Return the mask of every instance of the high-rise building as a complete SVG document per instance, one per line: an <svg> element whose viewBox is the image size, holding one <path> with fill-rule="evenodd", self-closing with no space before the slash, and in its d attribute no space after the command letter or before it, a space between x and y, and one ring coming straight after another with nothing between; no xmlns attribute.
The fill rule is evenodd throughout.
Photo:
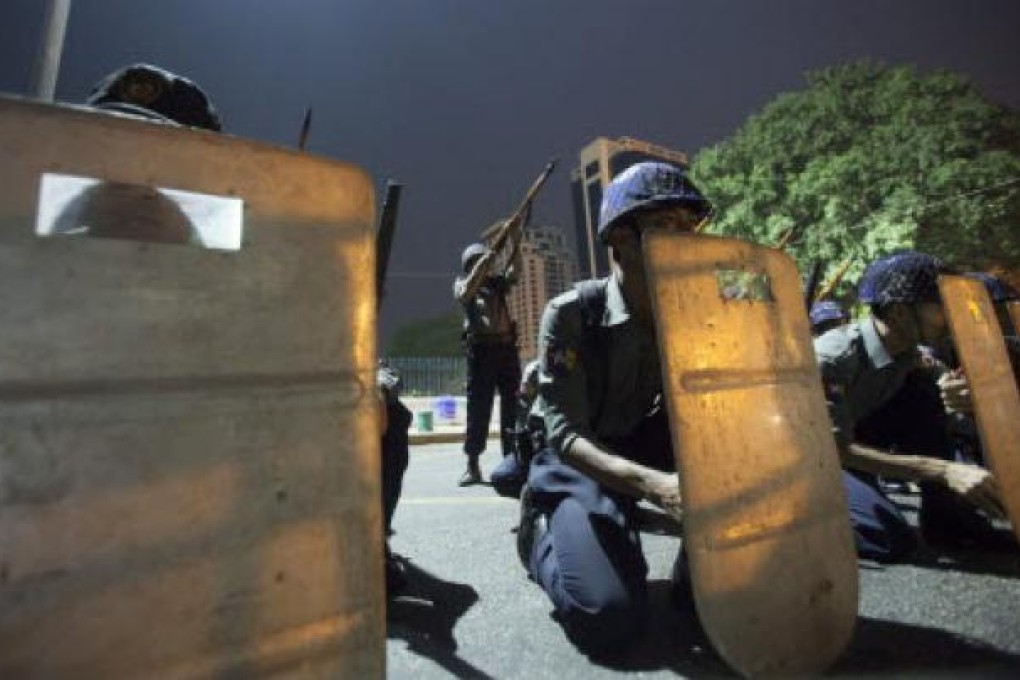
<svg viewBox="0 0 1020 680"><path fill-rule="evenodd" d="M575 223L575 232L579 269L583 278L596 278L608 275L608 263L605 249L598 240L596 231L601 200L604 188L619 172L636 163L651 160L668 162L685 168L688 163L687 154L627 137L611 140L604 137L599 137L582 149L579 155L580 165L572 171L571 178Z"/></svg>
<svg viewBox="0 0 1020 680"><path fill-rule="evenodd" d="M575 280L576 272L575 256L563 229L550 226L531 226L525 229L521 247L521 270L517 284L512 289L507 301L511 314L516 321L522 362L527 362L537 357L537 337L543 311L548 301L571 286Z"/></svg>

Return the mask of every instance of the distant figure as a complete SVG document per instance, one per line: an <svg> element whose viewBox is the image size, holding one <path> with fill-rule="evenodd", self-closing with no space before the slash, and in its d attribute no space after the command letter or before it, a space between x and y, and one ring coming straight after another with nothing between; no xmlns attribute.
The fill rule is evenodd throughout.
<svg viewBox="0 0 1020 680"><path fill-rule="evenodd" d="M848 316L841 306L837 302L830 300L821 300L813 303L809 315L812 334L815 338L834 328L838 328L848 322Z"/></svg>
<svg viewBox="0 0 1020 680"><path fill-rule="evenodd" d="M112 182L104 182L88 188L73 199L55 221L51 233L166 243L187 244L201 242L195 227L175 202L153 187ZM164 124L196 127L219 132L222 126L215 108L203 90L192 81L155 66L137 64L116 70L95 86L85 103L95 109L129 115Z"/></svg>
<svg viewBox="0 0 1020 680"><path fill-rule="evenodd" d="M953 548L1000 547L1004 538L978 510L1001 517L1002 509L993 475L981 467L955 462L954 447L948 428L948 413L968 398L965 378L944 371L944 365L920 354L918 345L937 345L949 332L937 283L940 274L952 272L940 260L924 253L903 251L870 263L860 283L859 301L870 306L871 316L821 335L814 344L842 462L858 556L885 562L909 560L918 544L914 529L878 483L878 477L920 483L922 492L919 519L921 533L928 545Z"/></svg>
<svg viewBox="0 0 1020 680"><path fill-rule="evenodd" d="M381 361L377 369L377 386L382 400L381 409L382 436L381 441L381 474L384 530L385 534L385 573L387 594L392 597L403 591L406 585L405 569L399 558L390 550L388 538L392 531L391 524L402 489L403 478L409 463L409 438L408 433L413 417L412 413L400 399L401 381L399 373Z"/></svg>
<svg viewBox="0 0 1020 680"><path fill-rule="evenodd" d="M469 246L462 253L462 275L454 282L454 296L464 309L463 338L467 361L467 418L464 451L467 457L467 467L460 481L461 486L483 483L478 459L486 447L494 397L498 390L500 401L500 427L503 456L511 455L513 448L511 432L515 424L516 410L515 396L521 374L515 322L511 319L506 297L519 275L522 229L518 227L504 243L503 252L494 252L480 242Z"/></svg>
<svg viewBox="0 0 1020 680"><path fill-rule="evenodd" d="M517 498L526 480L529 467L535 451L540 450L544 444L544 425L540 414L536 414L531 410L538 394L538 383L539 361L534 359L525 367L517 396L517 415L513 435L513 451L504 457L490 475L490 481L495 491L500 495Z"/></svg>

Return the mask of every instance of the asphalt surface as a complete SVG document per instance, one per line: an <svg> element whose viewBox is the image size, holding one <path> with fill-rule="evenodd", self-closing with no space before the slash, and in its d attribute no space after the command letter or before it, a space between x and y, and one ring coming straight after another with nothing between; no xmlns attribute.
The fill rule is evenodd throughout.
<svg viewBox="0 0 1020 680"><path fill-rule="evenodd" d="M647 637L628 656L610 661L588 658L569 641L551 615L552 608L542 591L527 578L517 558L513 531L519 510L515 501L498 497L488 486L456 487L464 461L457 444L413 446L402 499L395 517L391 547L406 560L409 578L408 592L390 602L388 621L388 675L393 678L603 678L624 674L639 678L733 676L705 639L692 613L676 610L668 602L669 573L679 544L675 537L643 536L653 603ZM858 627L853 642L831 674L840 677L1020 677L1020 554L947 554L928 551L913 564L889 566L860 562L861 590ZM490 450L482 460L485 473L498 462L495 443L490 440ZM908 507L917 500L907 495L898 498Z"/></svg>

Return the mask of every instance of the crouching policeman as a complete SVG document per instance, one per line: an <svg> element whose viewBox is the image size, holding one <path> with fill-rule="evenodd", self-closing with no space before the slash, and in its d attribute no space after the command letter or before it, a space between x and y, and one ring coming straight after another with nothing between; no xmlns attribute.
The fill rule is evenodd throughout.
<svg viewBox="0 0 1020 680"><path fill-rule="evenodd" d="M585 282L548 303L540 327L539 408L544 418L548 446L533 459L527 487L522 496L522 517L517 546L529 574L549 596L568 635L581 647L602 653L621 649L639 633L647 605L647 567L635 527L636 503L644 498L680 520L680 486L673 461L668 423L662 403L662 383L658 349L641 245L642 234L651 227L690 231L707 216L710 205L680 169L663 163L640 163L624 171L608 186L600 209L599 236L608 246L612 273L607 279Z"/></svg>
<svg viewBox="0 0 1020 680"><path fill-rule="evenodd" d="M920 530L929 545L954 548L999 544L1001 539L978 509L997 516L1002 513L993 476L986 469L953 461L954 453L947 422L946 401L954 396L940 387L940 367L924 361L917 346L937 344L948 332L937 282L940 274L951 272L937 257L906 250L871 263L860 282L859 301L870 306L872 316L821 335L814 343L844 469L844 477L858 553L862 557L888 562L907 560L918 546L915 531L877 483L877 476L921 483Z"/></svg>

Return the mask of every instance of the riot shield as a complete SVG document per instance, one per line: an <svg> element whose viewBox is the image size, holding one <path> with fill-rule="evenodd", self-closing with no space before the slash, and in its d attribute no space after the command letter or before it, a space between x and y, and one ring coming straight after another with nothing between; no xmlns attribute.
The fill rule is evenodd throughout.
<svg viewBox="0 0 1020 680"><path fill-rule="evenodd" d="M378 420L375 385L374 196L371 180L358 168L239 139L68 107L0 98L0 307L4 331L0 363L0 677L87 678L294 675L313 677L381 677L384 672L384 614Z"/></svg>
<svg viewBox="0 0 1020 680"><path fill-rule="evenodd" d="M839 462L814 355L796 266L791 258L775 250L732 239L659 232L645 238L645 257L654 310L677 467L683 484L685 540L698 615L715 647L734 668L747 675L804 675L824 670L847 645L857 616L857 568Z"/></svg>
<svg viewBox="0 0 1020 680"><path fill-rule="evenodd" d="M971 391L976 420L986 459L995 477L1000 495L1016 534L1020 536L1020 429L1020 397L997 316L984 284L967 276L940 276L939 287L954 343Z"/></svg>

